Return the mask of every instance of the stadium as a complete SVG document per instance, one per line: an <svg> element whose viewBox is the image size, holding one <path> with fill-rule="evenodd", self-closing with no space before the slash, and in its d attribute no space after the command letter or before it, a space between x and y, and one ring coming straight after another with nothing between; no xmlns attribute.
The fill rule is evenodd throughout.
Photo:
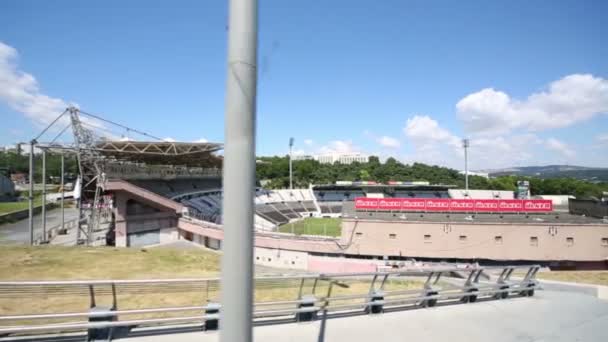
<svg viewBox="0 0 608 342"><path fill-rule="evenodd" d="M522 195L509 191L459 189L453 186L420 182L390 182L386 183L340 181L335 184L311 185L307 188L271 190L257 186L254 199L255 263L273 267L296 269L314 272L375 271L382 269L403 267L414 261L496 264L536 263L556 269L605 269L608 265L608 223L600 210L590 209L588 201L574 200L565 203L559 199L521 199ZM222 143L205 143L93 140L85 158L81 149L56 145L38 145L52 152L63 149L79 154L80 170L92 170L82 175L82 193L78 226L58 234L50 233L65 244L112 245L119 247L137 247L167 244L180 240L186 240L212 249L221 250L223 237L222 147ZM316 218L335 218L340 226L335 235L302 231L295 235L289 228L296 224L305 225ZM80 123L81 110L69 109L78 136L95 136L91 130Z"/></svg>
<svg viewBox="0 0 608 342"><path fill-rule="evenodd" d="M559 190L532 197L528 180L507 176L504 187L488 181L470 187L467 158L468 138L462 139L465 161L464 189L448 180L461 180L456 170L414 163L412 173L391 157L384 163L356 152L339 156L304 156L298 161L310 169L328 163L332 181L292 182L292 137L289 155L289 189L286 185L286 158L275 164L281 171L260 176L269 158L256 154L257 77L268 73L268 56L262 56L258 69L258 3L251 0L230 0L227 25L228 41L224 138L225 142L190 142L159 138L60 101L54 104L68 107L29 142L29 170L27 201L11 187L2 186L11 202L4 208L20 208L0 215L3 257L0 261L0 341L170 341L249 342L255 340L300 341L504 341L607 341L608 301L607 271L608 265L608 200L595 198L604 186ZM23 89L48 103L54 99L39 93L32 75L18 71L15 78ZM434 124L416 130L421 135L435 135L455 147L460 139ZM370 164L370 169L348 170L342 163ZM25 165L20 143L11 163ZM73 134L71 142L57 142L70 127ZM78 174L66 184L65 157L72 165L66 174ZM55 155L53 171L47 173L47 155ZM10 97L30 98L9 88ZM400 144L383 135L384 146ZM60 185L48 187L47 181L58 178ZM542 96L533 95L532 100L551 103ZM591 199L571 199L573 193L587 196ZM35 114L57 115L43 108ZM42 137L57 134L53 140L42 142ZM181 125L195 121L170 119ZM553 148L564 147L555 138ZM576 104L563 113L576 112ZM341 14L347 6L336 6ZM273 51L281 44L273 40Z"/></svg>

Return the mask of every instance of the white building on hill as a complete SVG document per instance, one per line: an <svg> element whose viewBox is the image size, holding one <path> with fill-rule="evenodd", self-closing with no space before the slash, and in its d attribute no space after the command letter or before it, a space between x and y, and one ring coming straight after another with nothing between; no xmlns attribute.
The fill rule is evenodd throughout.
<svg viewBox="0 0 608 342"><path fill-rule="evenodd" d="M354 162L365 163L369 162L369 156L358 153L330 153L332 154L308 155L294 155L292 160L308 160L313 159L318 161L323 164L332 164L337 162L343 164L350 164Z"/></svg>

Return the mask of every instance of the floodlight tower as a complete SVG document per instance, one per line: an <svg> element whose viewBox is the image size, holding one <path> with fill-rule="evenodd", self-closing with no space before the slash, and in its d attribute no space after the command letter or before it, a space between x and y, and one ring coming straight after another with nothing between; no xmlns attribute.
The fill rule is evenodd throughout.
<svg viewBox="0 0 608 342"><path fill-rule="evenodd" d="M468 138L466 138L462 140L463 147L464 149L465 169L465 191L468 197L469 184L468 179L468 149L470 145L470 142Z"/></svg>
<svg viewBox="0 0 608 342"><path fill-rule="evenodd" d="M290 190L294 189L293 188L292 167L292 149L294 142L294 138L292 137L290 137L289 142L289 170L290 186Z"/></svg>

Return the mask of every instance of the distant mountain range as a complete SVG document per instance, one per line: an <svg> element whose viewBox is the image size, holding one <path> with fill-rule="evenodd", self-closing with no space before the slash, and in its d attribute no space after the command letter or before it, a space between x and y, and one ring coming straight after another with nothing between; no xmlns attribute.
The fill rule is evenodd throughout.
<svg viewBox="0 0 608 342"><path fill-rule="evenodd" d="M588 167L569 165L549 165L545 166L531 166L484 170L480 171L487 173L492 177L508 175L532 176L542 178L559 178L566 177L595 182L608 181L608 168Z"/></svg>

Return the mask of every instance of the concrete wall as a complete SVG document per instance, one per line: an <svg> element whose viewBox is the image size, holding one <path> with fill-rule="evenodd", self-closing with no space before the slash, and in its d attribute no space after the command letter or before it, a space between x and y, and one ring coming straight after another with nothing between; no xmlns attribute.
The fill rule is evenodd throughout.
<svg viewBox="0 0 608 342"><path fill-rule="evenodd" d="M175 226L171 228L164 228L160 230L160 244L178 240L179 238L178 230Z"/></svg>
<svg viewBox="0 0 608 342"><path fill-rule="evenodd" d="M447 223L367 221L359 221L344 219L341 240L296 237L289 234L255 234L255 246L264 248L321 253L375 256L394 256L447 259L478 259L556 261L560 260L605 262L608 258L608 247L602 239L608 238L608 225L593 225L503 224ZM207 236L219 240L223 239L223 230L216 228L207 227L182 219L179 223L179 228L196 235Z"/></svg>
<svg viewBox="0 0 608 342"><path fill-rule="evenodd" d="M255 264L272 267L281 268L286 268L302 270L308 270L308 260L309 256L307 252L292 251L280 249L272 249L256 247L254 250L254 260Z"/></svg>
<svg viewBox="0 0 608 342"><path fill-rule="evenodd" d="M363 272L376 272L378 268L377 263L370 260L349 259L341 257L308 256L308 271L323 273L340 273Z"/></svg>
<svg viewBox="0 0 608 342"><path fill-rule="evenodd" d="M348 244L352 236L352 241L345 253L352 254L424 257L431 258L489 259L500 260L541 260L602 261L608 259L608 246L601 240L608 237L608 225L526 224L527 225L506 224L444 223L367 221L343 220L342 244ZM536 237L536 244L531 238Z"/></svg>
<svg viewBox="0 0 608 342"><path fill-rule="evenodd" d="M127 235L132 232L128 232L128 226L132 223L148 221L159 223L149 229L154 230L160 229L160 243L178 239L177 227L176 223L178 218L178 214L175 209L181 209L181 207L167 207L160 203L156 202L153 198L141 197L136 193L124 191L114 191L114 199L117 207L114 209L115 225L115 245L118 247L127 247ZM161 210L161 212L142 215L127 215L127 201L131 199L136 201ZM140 227L137 231L144 231L148 228Z"/></svg>

